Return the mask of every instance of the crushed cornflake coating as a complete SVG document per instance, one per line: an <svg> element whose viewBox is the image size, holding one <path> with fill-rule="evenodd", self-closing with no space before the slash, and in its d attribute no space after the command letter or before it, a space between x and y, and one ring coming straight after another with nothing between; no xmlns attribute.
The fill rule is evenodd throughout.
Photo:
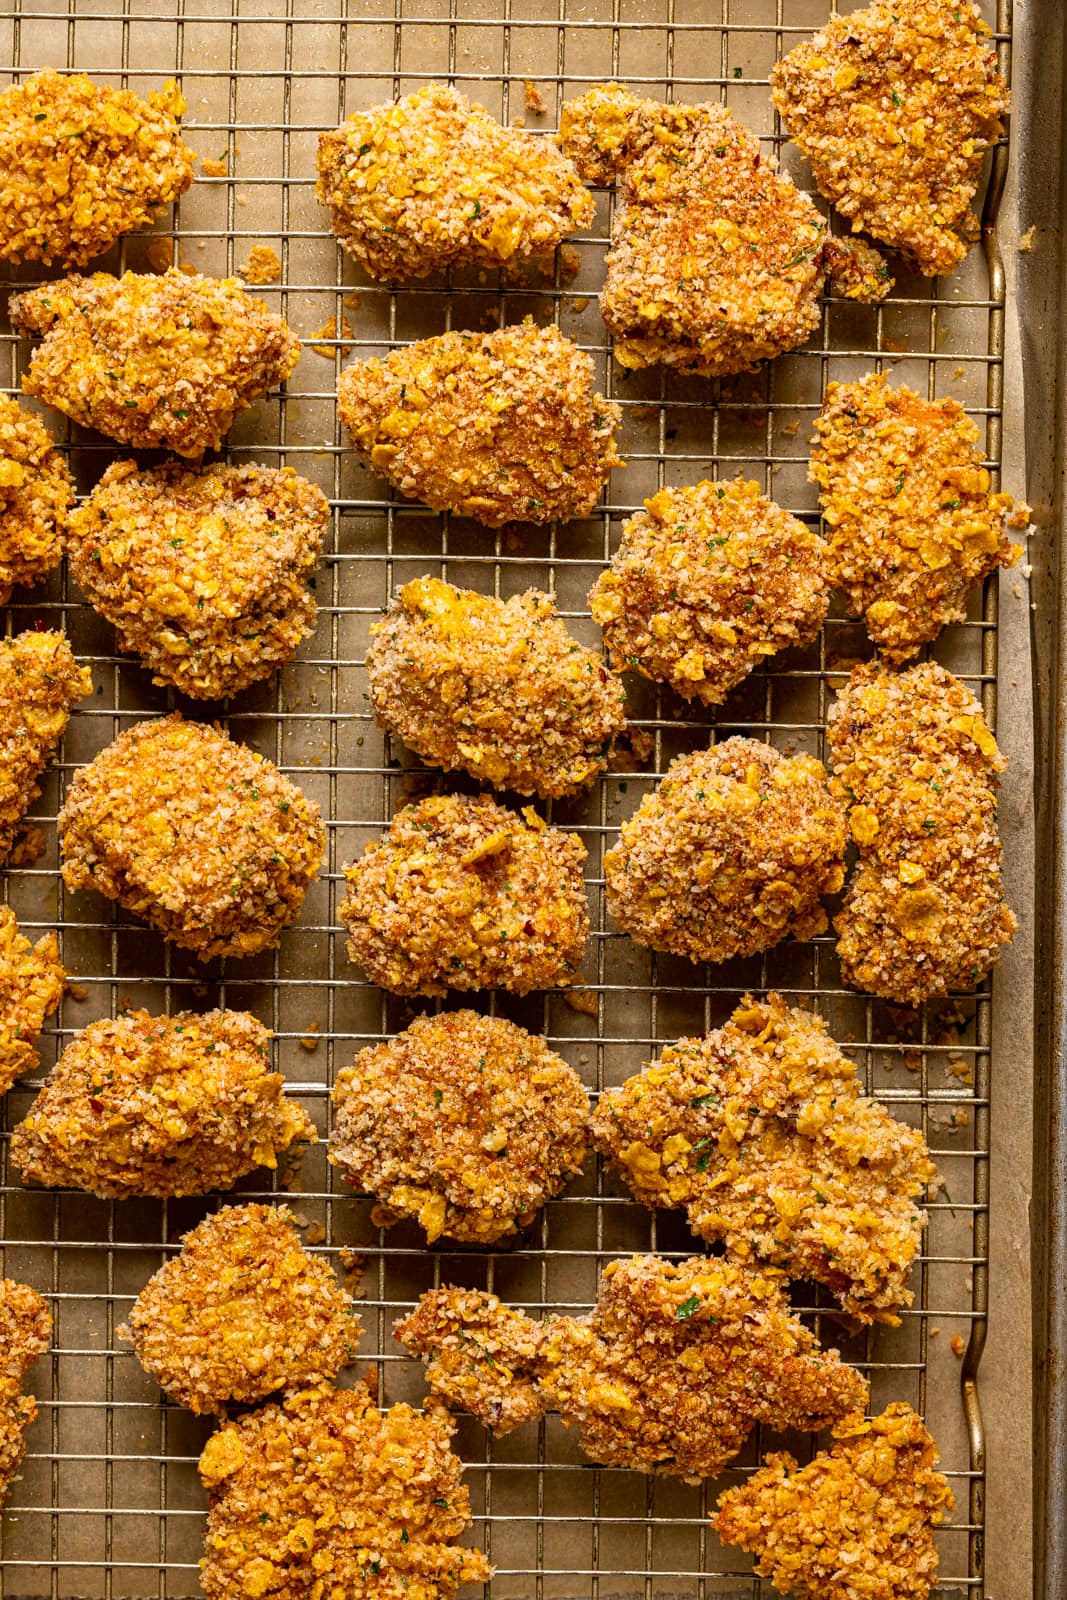
<svg viewBox="0 0 1067 1600"><path fill-rule="evenodd" d="M27 1115L11 1135L11 1160L27 1182L81 1189L100 1198L198 1195L228 1188L259 1166L275 1169L280 1155L296 1141L314 1143L317 1133L303 1109L284 1098L282 1075L269 1071L269 1031L248 1013L218 1010L201 1015L185 1012L159 1017L137 1010L89 1024L64 1051Z"/></svg>
<svg viewBox="0 0 1067 1600"><path fill-rule="evenodd" d="M848 1314L863 1322L899 1322L896 1311L913 1300L906 1281L927 1218L915 1201L937 1174L922 1134L894 1120L883 1106L862 1094L854 1066L833 1043L821 1018L790 1007L774 992L764 1004L747 997L726 1025L703 1038L682 1038L644 1071L601 1096L593 1120L594 1146L616 1167L638 1200L651 1207L684 1206L691 1230L711 1242L723 1241L728 1257L777 1265L794 1278L826 1284Z"/></svg>
<svg viewBox="0 0 1067 1600"><path fill-rule="evenodd" d="M247 295L238 279L218 280L173 268L161 274L71 276L10 297L9 313L19 334L44 336L30 361L22 388L85 426L136 448L166 447L187 458L218 448L237 414L289 376L299 359L300 345L282 318L271 313L264 302Z"/></svg>
<svg viewBox="0 0 1067 1600"><path fill-rule="evenodd" d="M13 1279L0 1279L0 1501L4 1497L24 1457L26 1445L25 1431L38 1413L35 1397L22 1394L23 1379L30 1366L48 1349L52 1330L51 1317L44 1301L36 1291Z"/></svg>
<svg viewBox="0 0 1067 1600"><path fill-rule="evenodd" d="M636 814L622 825L620 842L604 855L608 908L613 918L636 942L698 961L719 962L760 952L787 938L810 939L828 927L821 897L838 892L844 880L845 822L843 805L830 792L822 763L804 753L788 758L772 747L748 738L734 737L703 751L696 751L673 761L657 788L645 796Z"/></svg>
<svg viewBox="0 0 1067 1600"><path fill-rule="evenodd" d="M595 206L572 164L551 142L498 123L488 112L445 83L430 83L407 97L354 114L343 126L319 135L317 199L332 212L333 227L345 251L373 277L382 280L422 277L450 266L501 263L549 250L593 220Z"/></svg>
<svg viewBox="0 0 1067 1600"><path fill-rule="evenodd" d="M181 140L178 123L186 104L173 78L144 101L128 90L97 86L84 74L63 75L47 69L0 94L0 257L14 261L57 261L66 267L81 266L110 248L122 234L151 223L160 209L180 197L192 184L195 155Z"/></svg>
<svg viewBox="0 0 1067 1600"><path fill-rule="evenodd" d="M857 1414L834 1427L835 1444L802 1467L785 1451L765 1456L765 1464L741 1486L720 1494L712 1525L721 1540L757 1555L756 1572L783 1594L818 1600L927 1600L936 1582L939 1561L931 1532L954 1506L948 1479L935 1470L939 1457L934 1440L910 1405L897 1401L871 1420Z"/></svg>
<svg viewBox="0 0 1067 1600"><path fill-rule="evenodd" d="M945 624L965 619L968 591L1000 566L1011 567L1023 551L1007 537L1006 526L1025 526L1031 509L1005 493L990 493L990 474L982 464L978 429L955 399L925 400L908 388L887 389L885 374L869 374L856 384L829 383L816 431L809 476L819 487L823 514L829 533L829 571L832 584L846 592L852 613L863 617L868 632L890 660L904 661L937 635Z"/></svg>
<svg viewBox="0 0 1067 1600"><path fill-rule="evenodd" d="M829 603L825 544L817 534L762 495L758 484L739 477L727 482L703 481L691 487L662 489L623 525L621 544L609 569L602 574L588 597L593 617L602 627L610 664L618 671L630 668L655 681L666 682L681 695L715 706L755 667L781 649L809 644L817 634Z"/></svg>
<svg viewBox="0 0 1067 1600"><path fill-rule="evenodd" d="M996 801L996 774L1006 766L978 704L964 684L934 662L895 673L873 662L856 669L829 712L827 731L836 791L850 806L849 825L861 859L835 923L843 978L854 987L912 1006L953 989L971 989L987 975L1018 926L1015 916L1004 903Z"/></svg>
<svg viewBox="0 0 1067 1600"><path fill-rule="evenodd" d="M217 463L196 469L175 461L142 470L129 459L111 464L85 503L72 515L67 543L71 572L94 607L115 627L117 647L138 656L158 683L169 683L193 698L217 699L240 692L288 661L315 623L316 603L307 585L320 554L330 505L321 491L291 470Z"/></svg>
<svg viewBox="0 0 1067 1600"><path fill-rule="evenodd" d="M614 339L614 358L627 369L662 364L707 376L737 373L803 344L819 323L819 297L829 274L849 297L876 303L893 287L884 261L869 245L857 253L839 241L829 251L826 223L812 202L761 153L759 141L720 104L670 105L639 99L619 84L600 84L562 108L559 141L587 182L604 185L620 181L600 310Z"/></svg>
<svg viewBox="0 0 1067 1600"><path fill-rule="evenodd" d="M369 844L358 862L344 869L349 891L338 913L349 934L348 953L377 985L399 994L441 995L450 990L501 988L518 993L567 985L573 980L584 952L590 924L581 867L587 853L578 835L547 827L528 806L521 817L486 794L474 798L448 795L429 797L396 813L385 836Z"/></svg>
<svg viewBox="0 0 1067 1600"><path fill-rule="evenodd" d="M283 928L297 916L305 894L321 867L326 841L318 806L261 754L235 742L221 731L174 715L130 727L74 777L58 820L64 882L69 889L95 889L203 960L216 956L248 956L277 945Z"/></svg>
<svg viewBox="0 0 1067 1600"><path fill-rule="evenodd" d="M7 605L15 585L31 585L46 576L60 562L63 551L62 536L74 494L70 473L62 456L54 448L53 436L40 420L13 399L0 394L0 604Z"/></svg>
<svg viewBox="0 0 1067 1600"><path fill-rule="evenodd" d="M589 1099L576 1072L541 1039L506 1019L464 1010L419 1018L390 1042L366 1048L339 1075L332 1095L336 1119L328 1157L351 1186L378 1197L374 1223L385 1226L405 1216L416 1218L431 1244L442 1235L467 1242L490 1243L529 1223L544 1204L561 1191L568 1177L580 1172L587 1145Z"/></svg>
<svg viewBox="0 0 1067 1600"><path fill-rule="evenodd" d="M462 1464L449 1448L453 1426L439 1409L420 1414L404 1403L380 1412L364 1385L343 1391L321 1383L222 1426L206 1443L198 1465L210 1506L200 1578L208 1600L242 1600L266 1595L272 1600L451 1600L461 1583L486 1583L493 1570L481 1551L455 1544L471 1523L469 1492L461 1482Z"/></svg>
<svg viewBox="0 0 1067 1600"><path fill-rule="evenodd" d="M778 1273L760 1273L714 1257L692 1258L676 1265L652 1255L611 1262L602 1273L596 1307L584 1317L553 1317L535 1324L484 1292L446 1288L430 1291L393 1331L411 1353L429 1357L427 1381L441 1398L470 1410L499 1434L547 1409L557 1409L564 1424L578 1426L582 1451L600 1464L683 1476L688 1482L718 1475L757 1423L815 1432L866 1403L867 1383L791 1316Z"/></svg>
<svg viewBox="0 0 1067 1600"><path fill-rule="evenodd" d="M537 327L528 317L523 323L486 333L449 332L393 351L386 359L352 363L338 380L338 411L356 447L398 491L439 511L456 511L495 528L510 520L541 523L584 516L593 508L612 468L621 465L614 440L622 409L593 391L593 362L553 326Z"/></svg>
<svg viewBox="0 0 1067 1600"><path fill-rule="evenodd" d="M581 790L605 769L614 742L626 726L625 690L598 655L570 637L551 596L532 589L503 600L458 588L428 576L408 583L394 598L383 620L373 626L366 661L373 709L379 722L425 759L448 770L462 769L484 783L546 798L558 798Z"/></svg>
<svg viewBox="0 0 1067 1600"><path fill-rule="evenodd" d="M328 1263L307 1254L293 1225L293 1214L286 1206L245 1205L224 1207L182 1237L182 1250L151 1278L133 1305L128 1326L117 1331L132 1343L140 1363L172 1399L197 1414L223 1411L227 1405L254 1403L282 1389L328 1379L355 1360L361 1324L349 1295L342 1292Z"/></svg>
<svg viewBox="0 0 1067 1600"><path fill-rule="evenodd" d="M271 246L259 244L251 246L247 262L239 269L239 275L243 281L254 286L262 286L277 283L281 279L282 265L277 253Z"/></svg>
<svg viewBox="0 0 1067 1600"><path fill-rule="evenodd" d="M872 6L833 17L811 40L799 45L772 68L771 81L774 103L792 138L811 163L818 190L853 226L901 252L925 275L949 274L959 265L978 233L978 221L970 208L979 180L984 153L998 137L1010 99L985 22L972 0L877 0Z"/></svg>
<svg viewBox="0 0 1067 1600"><path fill-rule="evenodd" d="M8 905L0 907L0 1095L6 1093L17 1077L36 1068L39 1058L35 1047L46 1017L57 1008L63 996L67 974L59 958L58 940L54 933L46 934L34 944L19 931L15 915Z"/></svg>
<svg viewBox="0 0 1067 1600"><path fill-rule="evenodd" d="M51 631L29 631L0 641L0 863L9 858L24 815L40 793L40 776L57 749L68 722L72 707L93 690L90 670L77 664L64 634Z"/></svg>

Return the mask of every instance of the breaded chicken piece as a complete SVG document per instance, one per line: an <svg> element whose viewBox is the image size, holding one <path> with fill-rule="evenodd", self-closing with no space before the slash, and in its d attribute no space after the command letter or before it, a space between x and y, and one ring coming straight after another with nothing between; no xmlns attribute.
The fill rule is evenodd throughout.
<svg viewBox="0 0 1067 1600"><path fill-rule="evenodd" d="M721 1540L757 1555L756 1573L769 1579L778 1593L816 1600L927 1600L937 1582L938 1558L931 1531L954 1506L948 1480L936 1470L939 1454L921 1419L907 1403L896 1402L871 1420L857 1414L833 1427L836 1443L803 1467L785 1451L766 1456L764 1466L740 1486L720 1494L712 1525Z"/></svg>
<svg viewBox="0 0 1067 1600"><path fill-rule="evenodd" d="M331 210L333 228L347 254L379 280L415 278L453 266L473 264L495 265L549 250L594 219L595 205L571 163L548 141L514 127L505 127L450 85L434 81L407 97L359 112L319 138L317 199Z"/></svg>
<svg viewBox="0 0 1067 1600"><path fill-rule="evenodd" d="M15 586L37 583L59 564L63 551L63 533L74 492L70 473L62 456L54 448L54 438L38 417L21 407L14 399L0 395L0 605L6 605Z"/></svg>
<svg viewBox="0 0 1067 1600"><path fill-rule="evenodd" d="M0 258L15 261L57 261L66 267L81 266L110 248L121 235L151 223L160 209L180 197L192 184L195 155L181 140L178 121L187 106L173 78L144 101L128 90L95 85L84 73L65 75L47 69L0 94Z"/></svg>
<svg viewBox="0 0 1067 1600"><path fill-rule="evenodd" d="M815 1432L866 1403L867 1382L790 1315L779 1277L706 1256L675 1264L651 1255L610 1262L602 1274L596 1307L584 1317L551 1317L538 1325L501 1306L495 1295L447 1288L430 1291L393 1331L411 1353L430 1357L427 1378L433 1391L449 1402L466 1407L500 1434L540 1411L556 1409L565 1425L579 1427L582 1451L602 1465L677 1475L691 1482L719 1474L757 1423ZM506 1407L516 1383L515 1407Z"/></svg>
<svg viewBox="0 0 1067 1600"><path fill-rule="evenodd" d="M194 469L174 461L140 471L135 461L113 462L71 521L67 544L71 572L95 608L115 627L118 648L139 656L157 684L168 683L194 698L216 699L235 694L268 676L289 659L314 625L317 607L307 584L319 557L330 505L321 491L292 470L218 463Z"/></svg>
<svg viewBox="0 0 1067 1600"><path fill-rule="evenodd" d="M349 1185L378 1199L371 1219L379 1226L414 1216L432 1243L442 1236L469 1242L491 1243L523 1227L581 1169L586 1149L590 1100L576 1072L541 1039L506 1019L464 1010L420 1017L390 1042L365 1048L337 1078L332 1097L335 1119L328 1157Z"/></svg>
<svg viewBox="0 0 1067 1600"><path fill-rule="evenodd" d="M38 1413L35 1397L21 1393L26 1370L49 1348L52 1326L51 1317L44 1301L33 1289L12 1279L0 1279L0 1501L4 1497L24 1457L26 1445L25 1431Z"/></svg>
<svg viewBox="0 0 1067 1600"><path fill-rule="evenodd" d="M461 1482L462 1464L449 1448L453 1427L440 1409L420 1414L404 1403L380 1412L363 1384L343 1391L321 1383L222 1426L206 1443L198 1465L210 1506L200 1578L207 1600L241 1600L261 1596L284 1600L450 1600L460 1583L486 1583L493 1571L482 1552L455 1544L471 1523L469 1492Z"/></svg>
<svg viewBox="0 0 1067 1600"><path fill-rule="evenodd" d="M622 825L620 840L604 857L608 909L619 926L639 943L698 961L718 962L758 953L787 938L810 939L828 927L821 897L838 892L844 880L845 809L829 790L823 764L803 753L790 758L754 739L735 737L674 760L657 788L646 795L636 813Z"/></svg>
<svg viewBox="0 0 1067 1600"><path fill-rule="evenodd" d="M953 989L971 989L986 976L1017 928L1017 919L1004 903L996 805L996 775L1005 765L979 705L964 685L938 664L930 662L896 673L874 662L856 669L829 712L827 732L837 793L850 804L849 826L862 856L835 924L839 937L837 951L845 981L868 992L912 1006Z"/></svg>
<svg viewBox="0 0 1067 1600"><path fill-rule="evenodd" d="M293 921L322 862L326 840L318 806L261 754L235 742L219 730L174 715L130 727L75 775L58 820L64 882L70 890L93 888L204 961L216 956L250 956L277 945L283 928Z"/></svg>
<svg viewBox="0 0 1067 1600"><path fill-rule="evenodd" d="M395 350L385 358L353 363L340 375L337 408L355 447L401 493L438 511L453 510L491 528L512 520L541 523L585 516L592 510L613 467L622 465L614 441L621 414L619 406L594 392L593 361L552 326L536 327L529 317L521 324L486 333L451 332Z"/></svg>
<svg viewBox="0 0 1067 1600"><path fill-rule="evenodd" d="M739 477L730 482L702 481L692 487L660 489L623 527L621 543L609 568L600 577L588 597L593 619L602 626L608 659L616 670L632 669L706 705L718 705L756 666L782 649L809 644L816 637L827 609L826 547L820 536L763 496L757 483Z"/></svg>
<svg viewBox="0 0 1067 1600"><path fill-rule="evenodd" d="M651 1207L684 1206L692 1231L710 1242L723 1241L728 1256L780 1266L791 1278L815 1280L830 1288L845 1312L863 1322L900 1322L895 1311L913 1301L906 1282L926 1220L917 1198L937 1174L922 1134L894 1120L882 1105L862 1095L853 1064L833 1043L821 1018L788 1006L773 992L764 1004L747 997L725 1026L701 1038L682 1038L644 1071L601 1095L593 1120L593 1143L624 1178L636 1198Z"/></svg>
<svg viewBox="0 0 1067 1600"><path fill-rule="evenodd" d="M36 1045L46 1017L57 1008L63 996L67 976L59 958L58 940L54 933L46 934L33 945L19 930L15 916L8 905L0 907L0 1095L5 1094L19 1076L34 1069L39 1061Z"/></svg>
<svg viewBox="0 0 1067 1600"><path fill-rule="evenodd" d="M373 709L379 723L426 760L447 770L464 769L479 781L544 798L558 798L581 790L606 768L614 740L626 726L624 688L598 655L571 638L551 596L533 589L500 600L428 576L411 581L395 596L383 620L373 626L366 661Z"/></svg>
<svg viewBox="0 0 1067 1600"><path fill-rule="evenodd" d="M137 449L166 447L187 458L218 448L237 414L289 376L299 359L300 345L282 318L270 312L264 302L247 295L238 279L219 280L172 269L163 274L72 276L10 297L9 313L18 333L43 336L43 343L34 351L23 384L24 392L42 399L77 422Z"/></svg>
<svg viewBox="0 0 1067 1600"><path fill-rule="evenodd" d="M936 636L945 624L965 619L968 591L1000 566L1011 567L1023 551L1007 537L1007 526L1025 527L1031 510L1024 502L1014 510L1010 494L990 492L990 473L982 466L978 429L955 400L927 401L908 388L888 389L885 374L869 374L856 384L829 383L816 430L809 476L819 487L823 514L830 536L828 568L832 584L846 592L852 613L863 617L867 630L889 660L903 661Z"/></svg>
<svg viewBox="0 0 1067 1600"><path fill-rule="evenodd" d="M640 100L619 84L600 84L562 108L559 141L587 182L605 186L617 178L620 186L600 310L614 339L614 358L627 369L663 364L708 377L737 373L804 343L820 321L818 298L829 275L849 298L880 302L893 286L884 261L870 246L830 245L825 221L812 202L761 153L759 141L718 102L691 106Z"/></svg>
<svg viewBox="0 0 1067 1600"><path fill-rule="evenodd" d="M72 707L93 690L90 669L78 665L63 634L51 631L29 631L0 641L0 864L9 857L25 814L40 794L41 773L54 755L68 723Z"/></svg>
<svg viewBox="0 0 1067 1600"><path fill-rule="evenodd" d="M151 1278L133 1305L128 1326L117 1331L132 1343L140 1363L171 1399L198 1414L224 1412L227 1405L256 1403L279 1390L328 1379L353 1362L362 1325L350 1297L341 1290L328 1263L305 1252L287 1206L245 1205L224 1207L183 1236L182 1249Z"/></svg>
<svg viewBox="0 0 1067 1600"><path fill-rule="evenodd" d="M449 990L503 988L518 993L567 985L573 980L583 955L590 925L581 868L587 853L578 836L549 827L527 806L521 817L484 794L476 798L442 794L405 807L395 815L385 836L367 846L360 861L344 869L348 890L338 914L349 935L348 954L376 984L398 994L442 995Z"/></svg>
<svg viewBox="0 0 1067 1600"><path fill-rule="evenodd" d="M303 1109L284 1098L282 1076L269 1070L269 1032L249 1013L220 1010L155 1017L141 1010L89 1024L66 1048L28 1113L11 1135L11 1160L27 1182L81 1189L100 1198L194 1196L228 1188L257 1167L276 1168L279 1156L297 1141L315 1143L316 1131Z"/></svg>

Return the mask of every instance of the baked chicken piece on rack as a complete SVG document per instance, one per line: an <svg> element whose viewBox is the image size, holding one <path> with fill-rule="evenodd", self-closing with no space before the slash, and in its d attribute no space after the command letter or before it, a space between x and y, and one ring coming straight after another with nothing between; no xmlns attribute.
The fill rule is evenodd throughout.
<svg viewBox="0 0 1067 1600"><path fill-rule="evenodd" d="M11 1279L0 1279L0 1502L4 1498L26 1452L25 1431L38 1413L34 1396L22 1394L22 1384L27 1370L48 1349L52 1327L51 1318L44 1300L31 1287Z"/></svg>
<svg viewBox="0 0 1067 1600"><path fill-rule="evenodd" d="M0 395L0 604L7 605L14 587L38 582L59 564L63 551L63 534L75 490L64 458L55 450L53 437L41 420L9 397Z"/></svg>
<svg viewBox="0 0 1067 1600"><path fill-rule="evenodd" d="M41 792L41 775L56 751L68 723L72 707L93 690L90 670L77 664L65 636L59 632L30 630L0 641L0 864L10 858L26 813Z"/></svg>
<svg viewBox="0 0 1067 1600"><path fill-rule="evenodd" d="M6 1093L18 1076L35 1068L39 1060L36 1045L46 1017L58 1007L64 992L66 973L60 961L58 941L55 932L42 936L35 945L19 930L15 916L8 905L0 907L0 1095Z"/></svg>

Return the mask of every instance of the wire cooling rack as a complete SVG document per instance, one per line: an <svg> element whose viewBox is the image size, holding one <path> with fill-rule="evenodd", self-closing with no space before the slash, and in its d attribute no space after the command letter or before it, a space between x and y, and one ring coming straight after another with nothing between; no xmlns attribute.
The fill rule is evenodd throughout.
<svg viewBox="0 0 1067 1600"><path fill-rule="evenodd" d="M319 802L329 822L329 861L278 953L204 968L92 895L67 895L57 872L55 817L71 773L133 721L179 703L127 659L63 574L9 607L9 629L63 625L94 675L94 696L77 709L36 811L49 845L38 866L7 875L7 894L26 930L59 929L65 963L79 985L42 1039L43 1069L86 1022L121 1008L247 1007L275 1030L279 1065L326 1135L329 1085L357 1049L404 1026L416 1009L367 985L347 960L336 914L342 871L404 800L440 782L372 724L362 662L370 625L396 586L427 571L494 594L549 587L580 637L595 643L585 598L629 514L660 485L745 472L798 516L817 521L806 444L826 381L888 366L894 381L961 400L984 428L990 469L1000 457L1004 289L995 237L944 283L903 277L879 309L828 300L810 345L751 376L720 382L615 370L597 305L612 199L600 194L595 227L544 264L507 273L470 271L393 290L364 281L338 250L312 192L317 134L355 111L445 76L501 117L549 132L563 101L600 79L618 78L657 98L722 98L805 185L807 181L772 112L767 84L772 61L826 17L824 0L302 0L18 0L0 18L3 83L50 65L147 92L177 74L187 96L186 139L226 175L201 178L157 232L175 238L178 258L207 273L239 272L253 244L272 244L282 261L281 283L261 291L307 342L292 382L239 420L228 442L230 458L292 464L330 494L333 525L317 584L319 627L277 680L218 709L231 731L275 760ZM858 1062L867 1087L927 1135L944 1178L914 1274L915 1303L898 1329L851 1337L824 1302L797 1297L821 1335L871 1376L874 1405L906 1398L925 1412L939 1440L958 1509L939 1539L945 1593L983 1595L983 1436L974 1383L985 1331L991 1002L988 991L906 1013L842 989L830 937L711 970L641 951L613 927L603 904L602 851L674 755L734 731L819 754L835 674L870 651L860 628L833 613L816 645L775 659L712 716L635 682L633 719L652 739L651 757L621 756L588 797L549 809L586 841L592 930L583 980L593 1011L560 997L463 997L544 1032L594 1090L627 1077L669 1040L719 1024L746 989L777 988L822 1012ZM77 1194L25 1192L7 1165L7 1134L27 1109L40 1074L8 1095L0 1140L0 1226L4 1272L31 1282L51 1299L55 1347L31 1374L41 1413L0 1529L2 1600L195 1595L204 1505L194 1466L208 1427L161 1398L116 1334L134 1297L180 1236L220 1200L105 1204ZM333 390L344 361L452 327L494 327L528 315L556 322L596 359L602 390L622 402L625 457L597 514L566 528L489 531L400 501L343 447ZM468 1465L477 1539L497 1566L494 1597L744 1597L762 1592L743 1554L720 1549L705 1520L716 1490L590 1466L554 1417L496 1443L463 1418L455 1441ZM426 1248L414 1227L373 1228L369 1201L339 1192L320 1143L305 1159L293 1203L314 1245L336 1261L347 1246L363 1256L364 1352L388 1400L422 1396L421 1371L391 1341L392 1320L435 1282L483 1285L532 1310L588 1307L604 1261L639 1248L685 1256L693 1244L674 1215L650 1215L593 1166L508 1250ZM996 593L992 583L936 650L996 711ZM72 428L64 434L82 493L120 450ZM133 236L100 265L144 269L150 237ZM16 392L27 350L5 334L5 384ZM997 150L987 216L994 216L1006 151ZM1008 68L1007 0L999 0L998 46ZM737 1470L750 1470L769 1441L752 1438ZM526 109L528 79L544 99L543 115Z"/></svg>

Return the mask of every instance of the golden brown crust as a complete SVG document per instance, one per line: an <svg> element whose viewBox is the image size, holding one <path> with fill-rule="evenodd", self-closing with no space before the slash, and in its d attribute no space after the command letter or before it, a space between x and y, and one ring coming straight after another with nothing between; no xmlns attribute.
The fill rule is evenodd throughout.
<svg viewBox="0 0 1067 1600"><path fill-rule="evenodd" d="M40 775L53 756L66 728L73 705L93 690L90 669L78 665L63 634L49 631L30 631L0 641L0 863L9 857L24 816L40 793Z"/></svg>
<svg viewBox="0 0 1067 1600"><path fill-rule="evenodd" d="M58 1007L64 992L66 973L59 959L58 939L54 933L46 934L34 945L20 932L13 911L6 905L0 907L0 1095L5 1094L19 1075L34 1070L39 1060L36 1045L46 1017Z"/></svg>
<svg viewBox="0 0 1067 1600"><path fill-rule="evenodd" d="M64 458L55 450L53 436L40 420L10 397L0 396L0 604L7 604L14 586L35 584L60 563L63 547L62 537L73 496L73 484Z"/></svg>
<svg viewBox="0 0 1067 1600"><path fill-rule="evenodd" d="M0 1501L4 1497L22 1461L26 1449L25 1432L37 1413L35 1397L21 1393L24 1375L30 1366L48 1349L52 1326L51 1316L43 1299L33 1289L12 1279L0 1279Z"/></svg>

